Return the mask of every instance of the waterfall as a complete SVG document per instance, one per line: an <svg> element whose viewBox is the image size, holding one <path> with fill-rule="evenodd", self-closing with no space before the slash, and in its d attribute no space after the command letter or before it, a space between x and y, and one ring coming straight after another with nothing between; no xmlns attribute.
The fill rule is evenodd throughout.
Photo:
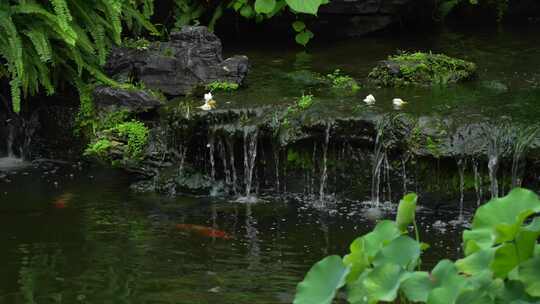
<svg viewBox="0 0 540 304"><path fill-rule="evenodd" d="M225 183L227 186L231 186L231 171L229 168L228 164L228 160L226 148L223 140L219 140L217 146L218 152L222 161L224 176L225 174Z"/></svg>
<svg viewBox="0 0 540 304"><path fill-rule="evenodd" d="M457 161L458 170L459 176L460 197L459 214L459 221L463 221L463 213L464 193L464 174L466 166L466 160L463 158L459 158Z"/></svg>
<svg viewBox="0 0 540 304"><path fill-rule="evenodd" d="M523 159L530 144L534 139L537 135L540 129L537 127L528 127L519 132L516 139L514 147L512 163L511 175L512 181L512 188L520 187L522 183L522 179L521 175L523 167Z"/></svg>
<svg viewBox="0 0 540 304"><path fill-rule="evenodd" d="M387 157L385 147L383 141L383 134L385 129L388 122L384 117L377 125L376 129L377 131L374 150L372 172L371 202L377 208L379 207L380 199L379 195L380 193L381 171Z"/></svg>
<svg viewBox="0 0 540 304"><path fill-rule="evenodd" d="M478 160L475 158L473 158L472 161L473 170L474 174L474 185L477 198L477 207L480 206L483 197L482 182L482 178L479 172L478 164Z"/></svg>
<svg viewBox="0 0 540 304"><path fill-rule="evenodd" d="M232 185L233 191L236 195L237 191L237 177L236 166L235 157L234 142L232 137L226 137L226 142L229 154L230 159L229 163L231 167L232 179Z"/></svg>
<svg viewBox="0 0 540 304"><path fill-rule="evenodd" d="M13 145L15 137L14 131L14 127L12 124L8 124L8 133L6 145L7 149L7 154L8 158L15 158L15 156L13 152Z"/></svg>
<svg viewBox="0 0 540 304"><path fill-rule="evenodd" d="M215 149L215 131L213 130L209 130L208 139L208 143L207 147L209 148L209 157L211 168L211 181L215 183L216 178L215 165L215 155L214 157Z"/></svg>
<svg viewBox="0 0 540 304"><path fill-rule="evenodd" d="M272 146L273 150L273 154L275 169L275 174L276 184L275 189L278 194L280 191L280 170L279 165L280 167L280 148L278 144L274 143Z"/></svg>
<svg viewBox="0 0 540 304"><path fill-rule="evenodd" d="M499 165L500 143L497 137L491 136L488 146L488 169L490 182L491 198L497 198L499 195L497 176L498 167Z"/></svg>
<svg viewBox="0 0 540 304"><path fill-rule="evenodd" d="M255 127L244 127L244 170L245 190L245 194L248 199L251 195L253 177L253 173L255 165L257 153L258 131L258 127L254 126Z"/></svg>
<svg viewBox="0 0 540 304"><path fill-rule="evenodd" d="M407 192L407 177L406 164L406 160L403 158L401 158L402 172L402 177L403 193L406 194Z"/></svg>
<svg viewBox="0 0 540 304"><path fill-rule="evenodd" d="M330 136L330 134L331 124L327 124L325 131L325 135L324 142L322 150L323 157L322 164L322 168L319 191L319 201L322 207L325 205L324 198L325 200L325 192L326 182L328 177L327 166L327 155Z"/></svg>

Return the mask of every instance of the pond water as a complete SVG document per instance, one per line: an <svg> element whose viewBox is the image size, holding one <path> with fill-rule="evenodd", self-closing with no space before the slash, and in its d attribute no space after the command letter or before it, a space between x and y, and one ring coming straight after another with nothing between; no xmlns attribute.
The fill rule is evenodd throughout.
<svg viewBox="0 0 540 304"><path fill-rule="evenodd" d="M306 52L296 46L277 48L275 44L235 46L227 54L243 53L249 56L252 66L247 88L237 93L218 95L217 100L231 103L219 103L219 107L255 107L263 105L291 105L302 93L315 95L315 110L326 116L347 116L357 112L350 110L363 106L362 101L367 94L374 94L378 101L373 108L384 112L395 112L391 103L392 98L399 97L409 102L401 111L417 115L443 115L461 119L476 120L480 117L495 119L502 117L521 122L534 122L540 114L540 108L535 106L540 98L540 47L536 41L540 29L536 27L503 28L496 29L492 28L471 28L458 31L411 32L392 35L369 37L353 40L315 45ZM390 55L396 54L397 50L412 52L421 51L441 53L475 62L478 67L478 76L476 80L446 87L418 88L370 88L364 85L357 93L346 95L313 85L314 80L307 71L325 75L337 69L357 79L362 85L370 71L379 60L384 60Z"/></svg>
<svg viewBox="0 0 540 304"><path fill-rule="evenodd" d="M0 303L178 303L185 304L208 303L290 303L296 286L313 263L329 254L345 254L350 242L373 227L374 223L368 219L363 205L341 200L327 210L321 211L290 197L261 197L265 201L254 204L237 204L221 198L181 196L174 198L137 194L129 191L130 178L123 173L102 168L87 168L78 164L52 164L45 162L38 167L2 158L0 168ZM520 28L516 30L457 32L402 35L398 37L371 37L325 45L315 45L308 55L294 46L287 50L273 46L228 46L227 52L248 54L253 64L248 87L234 94L219 93L216 98L221 108L254 107L264 105L289 105L303 93L313 93L316 98L316 110L325 115L346 116L371 92L377 97L376 110L393 111L390 101L395 96L410 101L403 111L419 115L433 114L476 119L483 117L499 119L504 117L523 122L536 122L540 109L536 104L540 98L540 46L536 41L540 31ZM324 74L338 68L362 81L376 61L394 53L396 49L442 52L476 62L479 67L479 79L469 83L446 88L402 89L362 89L354 95L338 95L309 85L309 77L293 71L313 71ZM446 224L457 217L458 209L445 204L430 204L430 198L420 196L420 204L442 206L438 209L420 208L418 216L422 240L432 245L423 259L427 269L442 257L453 258L460 256L461 227ZM388 208L383 217L393 218L395 210ZM469 216L474 210L465 210Z"/></svg>
<svg viewBox="0 0 540 304"><path fill-rule="evenodd" d="M128 191L129 179L122 173L98 168L81 170L76 166L52 166L44 169L29 168L8 172L10 183L0 183L0 258L3 262L0 274L0 303L186 303L290 303L296 286L313 263L329 254L344 254L350 241L373 227L374 223L365 218L362 206L342 202L324 213L303 204L271 198L265 203L237 204L222 200L203 197L180 197L172 199L149 195L143 196ZM455 210L423 210L419 214L423 240L433 245L423 261L429 266L440 256L454 257L458 256L460 230L450 226L437 226L448 217L455 217ZM227 234L208 234L189 225L209 227ZM393 211L388 211L384 217L394 218Z"/></svg>

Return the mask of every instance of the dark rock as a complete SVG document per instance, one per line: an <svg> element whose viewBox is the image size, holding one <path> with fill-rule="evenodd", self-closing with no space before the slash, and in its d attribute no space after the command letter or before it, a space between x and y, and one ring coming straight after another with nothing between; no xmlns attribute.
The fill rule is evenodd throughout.
<svg viewBox="0 0 540 304"><path fill-rule="evenodd" d="M386 29L395 24L399 24L406 20L411 20L414 22L421 20L431 20L434 5L432 0L333 0L329 4L321 6L319 10L318 18L312 27L318 32L330 34L336 37L357 37L378 31Z"/></svg>
<svg viewBox="0 0 540 304"><path fill-rule="evenodd" d="M157 42L152 44L146 49L138 49L118 48L113 50L105 67L108 74L122 81L130 80L143 82L148 89L156 89L170 96L188 95L196 87L216 81L241 84L248 73L249 62L247 56L236 56L222 60L222 46L218 37L209 31L206 27L198 26L185 26L178 32L173 32L170 36L171 40L167 42Z"/></svg>
<svg viewBox="0 0 540 304"><path fill-rule="evenodd" d="M161 102L155 97L146 91L133 89L123 89L104 86L97 86L93 93L93 101L97 109L120 110L125 110L131 113L142 113L154 110L161 106Z"/></svg>

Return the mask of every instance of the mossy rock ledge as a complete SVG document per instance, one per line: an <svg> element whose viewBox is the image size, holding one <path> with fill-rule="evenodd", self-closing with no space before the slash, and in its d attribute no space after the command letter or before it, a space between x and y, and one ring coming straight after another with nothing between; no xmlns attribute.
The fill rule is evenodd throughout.
<svg viewBox="0 0 540 304"><path fill-rule="evenodd" d="M450 57L443 54L436 54L420 52L414 53L405 53L389 56L387 60L382 61L369 73L368 78L370 82L376 85L385 87L408 86L412 85L421 86L442 85L454 83L471 79L475 77L477 68L474 63L460 59Z"/></svg>

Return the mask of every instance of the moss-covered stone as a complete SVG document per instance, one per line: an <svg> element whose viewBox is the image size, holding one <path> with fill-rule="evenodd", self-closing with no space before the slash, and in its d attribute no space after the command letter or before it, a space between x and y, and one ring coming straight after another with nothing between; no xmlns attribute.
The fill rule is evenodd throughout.
<svg viewBox="0 0 540 304"><path fill-rule="evenodd" d="M454 83L473 78L476 72L476 66L474 63L440 54L418 52L414 53L405 53L391 56L386 60L382 61L369 73L368 77L370 81L377 85L389 87L396 86L400 86L417 85L428 86L436 84L445 84Z"/></svg>

